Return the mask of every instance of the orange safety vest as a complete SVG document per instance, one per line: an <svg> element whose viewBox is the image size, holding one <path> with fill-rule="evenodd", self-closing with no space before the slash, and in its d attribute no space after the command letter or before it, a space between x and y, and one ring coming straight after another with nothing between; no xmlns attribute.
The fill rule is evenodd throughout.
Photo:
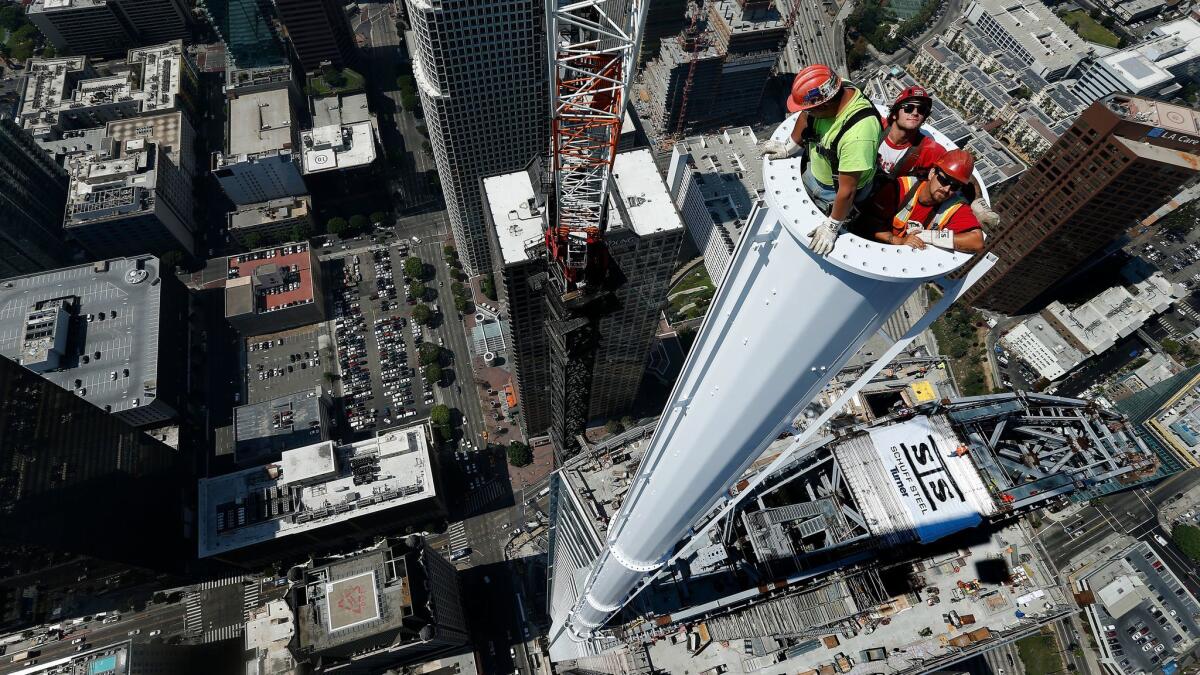
<svg viewBox="0 0 1200 675"><path fill-rule="evenodd" d="M893 217L892 224L892 232L894 236L900 237L907 233L913 209L920 186L925 182L913 176L901 176L896 179L899 187L901 206ZM943 229L945 225L958 209L967 203L961 195L956 194L946 201L929 211L924 220L920 223L924 228L934 230Z"/></svg>

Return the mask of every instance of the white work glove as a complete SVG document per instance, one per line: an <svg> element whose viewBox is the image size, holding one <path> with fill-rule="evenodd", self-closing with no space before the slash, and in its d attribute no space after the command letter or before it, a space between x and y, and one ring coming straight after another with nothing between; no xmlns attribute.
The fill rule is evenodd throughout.
<svg viewBox="0 0 1200 675"><path fill-rule="evenodd" d="M824 256L828 255L833 249L841 227L844 221L839 221L832 218L826 218L818 226L808 233L810 239L809 246L817 255Z"/></svg>
<svg viewBox="0 0 1200 675"><path fill-rule="evenodd" d="M769 160L784 159L794 157L800 154L801 146L797 144L789 136L783 141L769 140L764 144L763 151L763 158Z"/></svg>
<svg viewBox="0 0 1200 675"><path fill-rule="evenodd" d="M1000 222L1000 217L983 198L978 198L971 203L971 210L980 224L986 227L996 227Z"/></svg>
<svg viewBox="0 0 1200 675"><path fill-rule="evenodd" d="M921 240L930 245L949 250L954 250L954 234L951 230L941 229L935 230L921 230L915 234Z"/></svg>

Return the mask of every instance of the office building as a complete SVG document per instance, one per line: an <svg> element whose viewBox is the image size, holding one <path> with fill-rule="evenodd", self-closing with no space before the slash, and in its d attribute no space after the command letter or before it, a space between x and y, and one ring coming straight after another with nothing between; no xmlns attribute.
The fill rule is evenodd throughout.
<svg viewBox="0 0 1200 675"><path fill-rule="evenodd" d="M1078 609L1063 594L1057 575L1015 521L1018 515L1087 486L1103 491L1127 489L1155 475L1156 459L1137 442L1124 418L1083 401L1029 394L1005 394L976 399L931 401L902 416L893 415L816 438L752 485L794 439L775 440L730 492L740 500L720 528L679 541L678 553L608 626L604 638L555 641L549 653L560 669L608 673L633 672L635 663L646 658L665 671L788 674L858 672L864 664L863 650L905 644L904 650L887 652L889 672L914 675L932 672L1027 634ZM648 436L599 444L568 460L551 478L548 595L551 618L557 625L577 601L584 572L612 535L615 514L633 495L633 479L647 455ZM1054 414L1054 422L1023 426L1039 416ZM1096 444L1073 445L1071 437L1096 438Z"/></svg>
<svg viewBox="0 0 1200 675"><path fill-rule="evenodd" d="M764 191L758 139L750 127L728 128L718 134L689 137L674 145L666 179L669 191L693 243L703 256L705 267L711 279L718 283L723 276L750 212Z"/></svg>
<svg viewBox="0 0 1200 675"><path fill-rule="evenodd" d="M234 461L239 466L244 467L278 461L283 451L316 444L329 440L331 400L328 393L320 385L311 389L284 395L269 400L237 407L234 411Z"/></svg>
<svg viewBox="0 0 1200 675"><path fill-rule="evenodd" d="M316 561L288 572L290 577L300 577L295 602L295 636L293 653L297 661L308 663L315 673L345 673L349 675L368 675L423 660L451 649L466 647L470 640L455 568L416 535L398 539L384 539L371 548L327 561Z"/></svg>
<svg viewBox="0 0 1200 675"><path fill-rule="evenodd" d="M697 127L711 127L741 120L750 121L756 117L763 92L779 56L785 37L784 17L767 1L741 2L734 0L705 3L707 14L701 17L694 35L685 33L674 39L663 39L658 58L648 64L642 75L640 93L634 100L651 136L657 139Z"/></svg>
<svg viewBox="0 0 1200 675"><path fill-rule="evenodd" d="M63 238L62 215L66 203L67 179L65 171L39 148L32 138L11 119L0 119L0 279L55 268L67 261L70 252Z"/></svg>
<svg viewBox="0 0 1200 675"><path fill-rule="evenodd" d="M187 302L185 289L170 275L163 274L158 260L151 256L107 260L4 280L0 286L0 353L94 406L140 428L173 420L183 406L186 351L179 346L186 344Z"/></svg>
<svg viewBox="0 0 1200 675"><path fill-rule="evenodd" d="M237 206L308 194L308 190L304 182L296 153L300 146L297 108L292 87L287 83L279 83L270 88L249 87L235 89L229 93L225 147L213 155L211 169L229 199Z"/></svg>
<svg viewBox="0 0 1200 675"><path fill-rule="evenodd" d="M313 129L301 132L301 161L304 175L333 171L348 171L369 167L377 156L377 141L378 133L374 115L369 111L366 93L361 93L314 98L312 102Z"/></svg>
<svg viewBox="0 0 1200 675"><path fill-rule="evenodd" d="M188 38L190 34L190 8L184 0L34 0L27 7L27 17L61 54L106 57L120 56L129 48Z"/></svg>
<svg viewBox="0 0 1200 675"><path fill-rule="evenodd" d="M969 303L1012 315L1025 308L1080 264L1089 260L1123 232L1164 204L1200 172L1194 135L1200 124L1200 111L1139 97L1111 95L1091 105L1072 126L1013 187L993 204L1003 220L988 239L987 248L1000 259L964 297Z"/></svg>
<svg viewBox="0 0 1200 675"><path fill-rule="evenodd" d="M200 481L198 525L199 556L251 568L269 561L314 554L405 527L422 530L445 518L444 498L435 480L436 454L431 451L426 425L388 430L374 438L342 445L329 441L281 452L281 460Z"/></svg>
<svg viewBox="0 0 1200 675"><path fill-rule="evenodd" d="M343 4L340 0L274 0L275 8L284 27L285 34L304 70L308 72L317 71L322 65L330 65L338 69L355 62L355 42Z"/></svg>
<svg viewBox="0 0 1200 675"><path fill-rule="evenodd" d="M1156 27L1144 42L1085 62L1073 89L1080 98L1090 103L1112 93L1128 94L1167 99L1182 89L1181 83L1189 82L1200 60L1200 23L1190 17Z"/></svg>
<svg viewBox="0 0 1200 675"><path fill-rule="evenodd" d="M308 243L302 242L227 257L227 278L225 284L225 318L243 336L261 335L319 322L324 318L323 287L319 261Z"/></svg>
<svg viewBox="0 0 1200 675"><path fill-rule="evenodd" d="M22 127L41 142L80 136L72 132L102 127L111 122L175 110L193 114L198 94L198 75L184 53L182 42L177 41L129 50L124 61L112 64L103 75L97 74L86 56L30 60L16 117Z"/></svg>
<svg viewBox="0 0 1200 675"><path fill-rule="evenodd" d="M405 5L412 28L405 35L456 247L468 275L482 274L493 268L479 179L522 169L529 161L546 153L550 136L544 19L545 3L532 0L505 0L488 3L486 10L467 4L428 3L420 0L409 0ZM480 45L480 35L488 35L486 49Z"/></svg>
<svg viewBox="0 0 1200 675"><path fill-rule="evenodd" d="M257 248L259 244L292 240L297 241L307 239L315 229L316 225L313 214L310 195L300 195L244 205L226 215L227 232L240 244L252 248Z"/></svg>
<svg viewBox="0 0 1200 675"><path fill-rule="evenodd" d="M1139 329L1151 317L1170 310L1188 292L1182 286L1170 284L1159 272L1129 288L1117 286L1108 289L1074 309L1070 309L1058 301L1052 302L1041 312L1021 322L1000 339L1017 356L1031 366L1040 377L1052 382L1060 379L1090 357L1100 355Z"/></svg>
<svg viewBox="0 0 1200 675"><path fill-rule="evenodd" d="M605 239L610 257L611 290L601 302L582 307L560 296L548 274L543 241L545 211L537 163L529 169L483 180L501 290L507 306L515 378L526 435L539 435L548 429L559 449L571 449L589 421L618 417L628 411L636 396L684 232L684 226L647 148L617 155L613 171Z"/></svg>
<svg viewBox="0 0 1200 675"><path fill-rule="evenodd" d="M66 588L79 586L75 576L88 567L98 574L127 572L131 568L179 572L194 555L186 518L192 502L182 455L126 423L120 414L108 414L72 385L61 386L60 372L39 374L10 359L14 356L7 343L0 358L0 459L5 469L0 481L3 504L0 514L0 611L6 626L47 622ZM131 378L120 377L112 382L107 372L79 375L88 379L88 394L102 398L115 396L106 388L124 386ZM69 276L90 273L88 267L45 279L66 282ZM9 336L29 312L23 310L2 333ZM9 317L25 304L5 303L3 316ZM29 294L49 295L48 290L25 288ZM153 546L147 545L147 535L152 532ZM110 320L128 325L123 317Z"/></svg>
<svg viewBox="0 0 1200 675"><path fill-rule="evenodd" d="M189 255L195 253L194 222L194 201L190 177L170 156L160 144L139 139L112 143L108 152L73 156L66 167L70 176L64 230L95 258L113 257L149 252L160 256L173 251Z"/></svg>
<svg viewBox="0 0 1200 675"><path fill-rule="evenodd" d="M228 73L246 73L248 77L257 71L286 65L288 60L278 33L271 4L253 0L224 0L216 2L207 2L197 6L197 10L207 15L208 23L217 31L225 48L224 53Z"/></svg>
<svg viewBox="0 0 1200 675"><path fill-rule="evenodd" d="M1093 50L1046 5L1035 0L972 0L965 13L966 19L1002 48L1047 81L1053 81L1070 77L1082 59Z"/></svg>

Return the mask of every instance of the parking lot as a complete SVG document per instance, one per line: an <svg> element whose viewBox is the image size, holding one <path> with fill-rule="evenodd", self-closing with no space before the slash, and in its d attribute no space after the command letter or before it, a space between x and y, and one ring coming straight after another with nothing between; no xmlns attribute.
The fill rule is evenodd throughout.
<svg viewBox="0 0 1200 675"><path fill-rule="evenodd" d="M369 252L348 254L341 258L342 269L332 276L342 282L334 292L334 327L339 359L340 389L348 424L353 431L362 432L410 423L416 418L426 417L435 401L432 387L424 385L416 361L416 346L422 335L422 329L411 321L411 312L417 301L409 297L403 279L397 284L397 268L409 250L407 242L396 242L389 246L375 246Z"/></svg>
<svg viewBox="0 0 1200 675"><path fill-rule="evenodd" d="M276 333L251 337L246 340L247 370L247 403L256 403L312 388L318 385L329 386L322 376L329 364L323 361L320 349L322 328L319 324Z"/></svg>

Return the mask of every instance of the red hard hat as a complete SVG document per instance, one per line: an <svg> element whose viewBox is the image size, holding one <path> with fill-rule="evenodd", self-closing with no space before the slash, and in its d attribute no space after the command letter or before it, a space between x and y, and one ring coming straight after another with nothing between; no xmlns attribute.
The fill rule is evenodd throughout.
<svg viewBox="0 0 1200 675"><path fill-rule="evenodd" d="M974 165L974 158L968 151L960 149L954 149L947 152L936 162L935 166L943 171L947 176L964 184L970 183Z"/></svg>
<svg viewBox="0 0 1200 675"><path fill-rule="evenodd" d="M790 97L787 102L789 112L796 112L813 108L829 101L841 91L842 80L837 73L827 66L822 64L813 64L800 71L794 78Z"/></svg>
<svg viewBox="0 0 1200 675"><path fill-rule="evenodd" d="M893 118L896 116L900 106L909 101L915 101L927 108L932 107L932 98L924 87L918 86L910 86L901 91L890 107L889 117Z"/></svg>

